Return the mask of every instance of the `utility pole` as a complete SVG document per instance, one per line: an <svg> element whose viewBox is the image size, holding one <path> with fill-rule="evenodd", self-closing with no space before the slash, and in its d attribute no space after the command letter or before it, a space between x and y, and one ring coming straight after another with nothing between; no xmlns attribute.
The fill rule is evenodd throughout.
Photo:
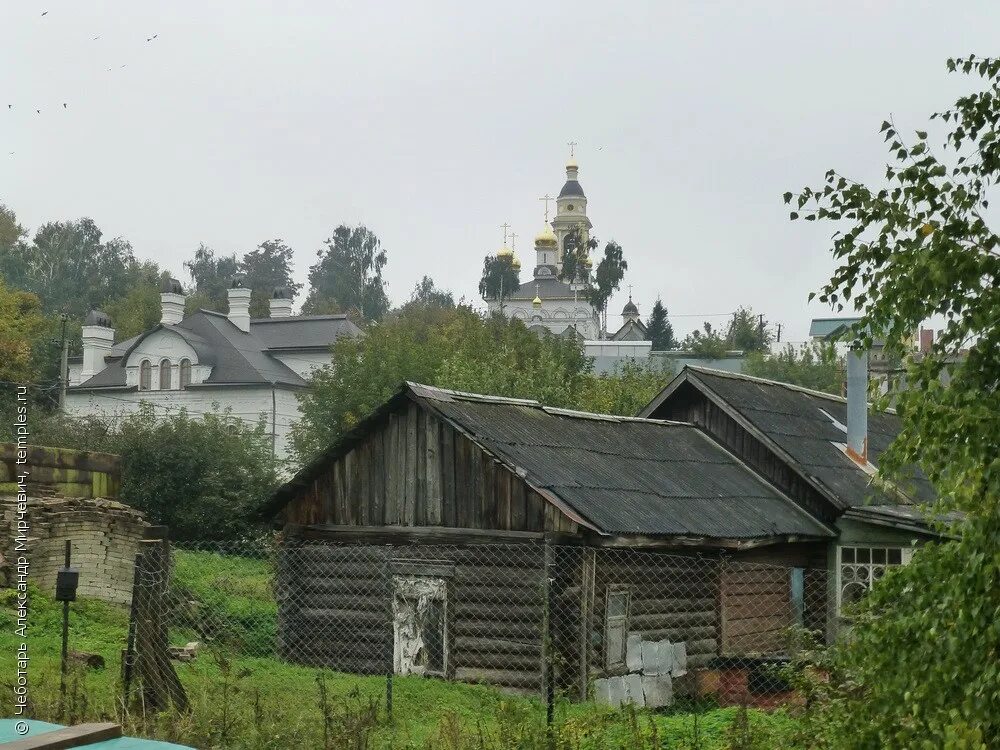
<svg viewBox="0 0 1000 750"><path fill-rule="evenodd" d="M782 324L778 322L777 327L777 343L781 343L781 336Z"/></svg>
<svg viewBox="0 0 1000 750"><path fill-rule="evenodd" d="M59 377L59 411L65 411L66 393L68 385L68 340L66 331L68 320L68 315L64 313L60 315L61 325L61 342L60 346L61 350Z"/></svg>

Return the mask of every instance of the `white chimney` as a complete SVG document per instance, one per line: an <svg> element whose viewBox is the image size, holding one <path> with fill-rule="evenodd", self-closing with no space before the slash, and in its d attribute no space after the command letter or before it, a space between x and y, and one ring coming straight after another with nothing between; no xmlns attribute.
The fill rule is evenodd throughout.
<svg viewBox="0 0 1000 750"><path fill-rule="evenodd" d="M250 332L250 314L249 310L251 297L251 289L244 287L244 281L242 277L235 277L228 292L228 302L229 306L228 317L231 322L244 332Z"/></svg>
<svg viewBox="0 0 1000 750"><path fill-rule="evenodd" d="M273 290L272 297L269 302L270 308L270 318L286 318L292 316L292 301L290 291L285 287L278 287Z"/></svg>
<svg viewBox="0 0 1000 750"><path fill-rule="evenodd" d="M868 382L868 352L851 350L847 354L847 455L864 466L868 462L867 449L868 445L867 422Z"/></svg>
<svg viewBox="0 0 1000 750"><path fill-rule="evenodd" d="M113 347L115 332L111 325L111 321L107 314L98 310L92 310L87 316L81 330L83 347L83 361L80 375L82 380L86 380L105 369L105 357Z"/></svg>
<svg viewBox="0 0 1000 750"><path fill-rule="evenodd" d="M185 304L185 296L179 280L171 278L164 282L161 293L161 325L173 325L181 322L184 318Z"/></svg>

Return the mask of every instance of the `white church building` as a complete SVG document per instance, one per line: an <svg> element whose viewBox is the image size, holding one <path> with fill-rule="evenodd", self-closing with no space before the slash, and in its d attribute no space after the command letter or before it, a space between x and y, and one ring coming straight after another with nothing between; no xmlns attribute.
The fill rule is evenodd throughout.
<svg viewBox="0 0 1000 750"><path fill-rule="evenodd" d="M263 418L277 458L288 458L290 429L300 416L296 394L303 390L312 371L331 362L331 346L339 337L360 335L360 329L344 315L293 316L291 298L286 289L275 289L268 318L250 319L250 290L237 281L228 292L229 314L201 310L185 315L185 298L180 283L172 279L161 294L161 321L156 326L127 340L116 342L112 320L99 311L90 312L82 329L83 355L71 360L64 411L75 416L93 415L112 420L137 411L141 402L151 405L157 414L164 416L184 409L193 416L228 409L233 416L254 425Z"/></svg>
<svg viewBox="0 0 1000 750"><path fill-rule="evenodd" d="M559 279L567 237L578 229L585 244L593 225L587 216L587 199L578 179L578 164L572 159L566 164L566 181L556 199L556 216L549 223L547 203L545 225L535 238L536 261L531 281L522 281L519 289L502 302L503 312L508 317L521 319L531 330L551 332L558 335L573 335L587 339L600 339L601 327L598 312L585 298L586 278L592 264L588 257L583 276L570 282ZM490 312L501 311L501 301L491 298L487 303ZM512 250L505 245L497 254L512 256ZM514 268L520 268L519 262L515 257Z"/></svg>

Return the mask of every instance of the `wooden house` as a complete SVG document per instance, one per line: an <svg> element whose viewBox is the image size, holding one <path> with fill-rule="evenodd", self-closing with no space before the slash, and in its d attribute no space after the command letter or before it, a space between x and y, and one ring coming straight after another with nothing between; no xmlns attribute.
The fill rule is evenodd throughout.
<svg viewBox="0 0 1000 750"><path fill-rule="evenodd" d="M860 598L891 567L907 563L918 545L938 536L919 506L935 499L934 487L920 471L912 467L889 483L876 481L879 458L902 429L899 417L891 411L865 413L863 438L867 456L860 462L845 449L850 418L847 398L756 377L698 367L687 367L640 413L643 417L685 421L695 425L801 507L837 532L828 542L825 554L830 583L831 615L840 616L843 606ZM828 635L837 632L837 620L827 626ZM861 402L867 401L867 388L862 387Z"/></svg>
<svg viewBox="0 0 1000 750"><path fill-rule="evenodd" d="M594 679L632 672L629 638L683 644L689 670L705 668L721 657L782 653L781 631L796 622L821 627L826 617L826 583L809 572L824 565L828 542L836 532L703 431L686 422L589 414L546 407L534 401L466 394L410 383L276 492L265 511L284 530L279 579L279 647L284 658L359 673L418 673L534 691L549 685L584 694Z"/></svg>

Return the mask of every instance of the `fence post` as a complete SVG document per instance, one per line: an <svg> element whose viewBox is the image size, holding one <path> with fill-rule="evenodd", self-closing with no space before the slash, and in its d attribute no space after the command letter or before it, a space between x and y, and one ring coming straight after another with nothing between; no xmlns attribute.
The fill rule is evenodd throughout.
<svg viewBox="0 0 1000 750"><path fill-rule="evenodd" d="M549 538L547 534L544 540L543 559L543 617L542 640L542 671L544 698L546 703L546 726L551 728L554 718L554 698L555 690L553 669L552 614L552 575L554 571L553 549Z"/></svg>
<svg viewBox="0 0 1000 750"><path fill-rule="evenodd" d="M135 565L135 579L138 585L133 592L133 607L134 623L130 623L130 630L134 629L134 667L140 681L144 707L154 710L161 710L171 704L180 710L186 710L188 706L187 696L170 660L168 650L169 643L165 609L165 596L168 584L170 553L165 533L161 539L141 539Z"/></svg>
<svg viewBox="0 0 1000 750"><path fill-rule="evenodd" d="M386 598L388 637L387 641L385 674L386 680L386 708L387 720L391 722L393 714L393 685L395 636L393 606L394 597L392 567L393 545L387 545L383 569L383 574Z"/></svg>

